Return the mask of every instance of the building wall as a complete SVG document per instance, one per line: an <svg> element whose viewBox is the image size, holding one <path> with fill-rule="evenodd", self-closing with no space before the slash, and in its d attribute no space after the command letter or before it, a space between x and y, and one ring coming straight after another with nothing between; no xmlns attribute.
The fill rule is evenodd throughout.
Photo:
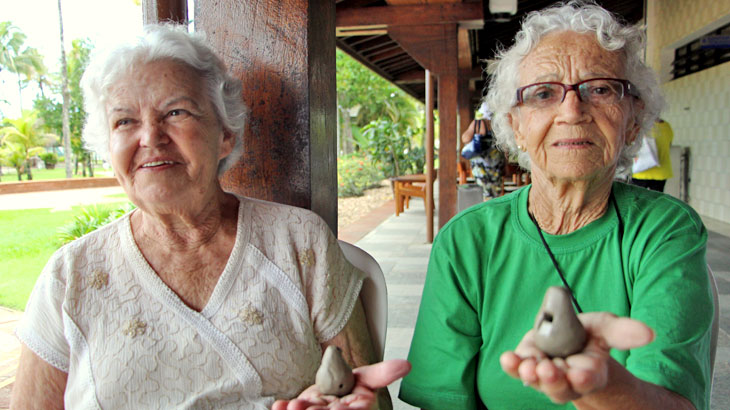
<svg viewBox="0 0 730 410"><path fill-rule="evenodd" d="M730 20L730 0L647 0L647 62L660 73L663 80L662 87L669 104L662 117L671 124L675 135L673 145L690 146L690 164L689 203L702 215L730 224L730 62L725 63L672 81L666 81L675 48Z"/></svg>

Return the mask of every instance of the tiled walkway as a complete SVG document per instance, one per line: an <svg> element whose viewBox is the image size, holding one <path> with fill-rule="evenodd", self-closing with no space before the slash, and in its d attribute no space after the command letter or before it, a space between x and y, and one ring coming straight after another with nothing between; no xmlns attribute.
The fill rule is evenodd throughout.
<svg viewBox="0 0 730 410"><path fill-rule="evenodd" d="M431 246L425 243L425 213L422 200L413 200L409 210L397 217L391 216L356 244L369 252L380 263L386 277L389 306L385 358L406 358L416 318ZM720 296L721 314L720 327L711 406L712 410L730 410L730 225L720 223L710 220L705 220L708 229L712 229L709 234L707 259L716 277ZM389 388L394 402L394 408L398 410L415 408L396 399L400 384L396 383Z"/></svg>

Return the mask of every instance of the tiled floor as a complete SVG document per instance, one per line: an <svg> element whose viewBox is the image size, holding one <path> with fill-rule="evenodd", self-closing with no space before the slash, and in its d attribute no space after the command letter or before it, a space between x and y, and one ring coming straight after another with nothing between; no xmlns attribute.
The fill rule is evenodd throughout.
<svg viewBox="0 0 730 410"><path fill-rule="evenodd" d="M388 328L386 340L385 358L406 358L417 314L431 246L425 243L425 214L422 201L415 200L411 202L411 208L397 217L391 216L356 244L368 252L380 263L386 278L388 289ZM711 410L730 409L730 225L720 223L716 221L706 220L709 232L707 259L715 275L720 296L720 330L716 360ZM400 383L396 383L389 387L395 410L414 409L396 398Z"/></svg>

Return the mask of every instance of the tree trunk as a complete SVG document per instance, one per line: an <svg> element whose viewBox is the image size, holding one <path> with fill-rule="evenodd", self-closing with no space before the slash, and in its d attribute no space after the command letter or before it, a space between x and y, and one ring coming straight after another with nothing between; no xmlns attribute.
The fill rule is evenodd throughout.
<svg viewBox="0 0 730 410"><path fill-rule="evenodd" d="M91 153L87 153L86 158L86 160L89 172L89 177L94 177L93 168L91 158Z"/></svg>
<svg viewBox="0 0 730 410"><path fill-rule="evenodd" d="M32 174L31 168L32 168L31 160L28 160L27 163L26 171L27 179L29 181L33 179Z"/></svg>
<svg viewBox="0 0 730 410"><path fill-rule="evenodd" d="M18 181L22 181L22 175L23 171L22 167L15 167L18 180Z"/></svg>
<svg viewBox="0 0 730 410"><path fill-rule="evenodd" d="M63 135L64 151L66 174L66 178L72 178L71 152L70 134L69 115L70 97L68 87L68 74L67 67L64 44L63 24L61 0L58 0L58 9L60 32L61 56L62 92L63 101L62 106L62 131Z"/></svg>

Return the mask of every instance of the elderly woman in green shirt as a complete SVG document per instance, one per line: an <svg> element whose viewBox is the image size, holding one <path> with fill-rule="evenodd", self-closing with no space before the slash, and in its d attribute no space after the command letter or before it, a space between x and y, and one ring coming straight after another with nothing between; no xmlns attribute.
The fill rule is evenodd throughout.
<svg viewBox="0 0 730 410"><path fill-rule="evenodd" d="M713 309L705 258L707 233L699 217L689 206L667 195L613 181L617 172L629 167L639 139L650 130L663 104L654 74L641 60L643 46L641 28L624 25L608 12L592 3L570 2L528 15L512 47L499 53L495 61L487 100L494 113L492 125L499 145L532 171L532 184L513 193L470 208L445 224L434 242L409 358L414 370L401 383L400 398L416 406L433 409L539 409L562 408L597 409L643 409L708 408L711 377L709 350ZM553 285L569 287L589 338L584 350L564 358L550 358L536 347L531 327L546 289Z"/></svg>

